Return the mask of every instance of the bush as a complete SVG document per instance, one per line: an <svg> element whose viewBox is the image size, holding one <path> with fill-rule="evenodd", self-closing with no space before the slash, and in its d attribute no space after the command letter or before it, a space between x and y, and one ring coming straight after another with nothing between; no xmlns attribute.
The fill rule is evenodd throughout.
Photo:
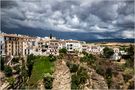
<svg viewBox="0 0 135 90"><path fill-rule="evenodd" d="M83 57L79 60L82 62L94 63L96 59L92 54L85 54L84 57Z"/></svg>
<svg viewBox="0 0 135 90"><path fill-rule="evenodd" d="M99 66L96 67L96 72L101 75L104 76L105 75L105 71L103 67Z"/></svg>
<svg viewBox="0 0 135 90"><path fill-rule="evenodd" d="M59 50L59 53L62 53L67 54L67 49L65 48L63 48Z"/></svg>
<svg viewBox="0 0 135 90"><path fill-rule="evenodd" d="M127 82L128 82L128 79L129 81L132 77L132 75L126 74L124 74L123 77L124 77L124 81Z"/></svg>
<svg viewBox="0 0 135 90"><path fill-rule="evenodd" d="M48 56L49 60L49 61L53 62L56 61L56 57L52 55L50 55Z"/></svg>
<svg viewBox="0 0 135 90"><path fill-rule="evenodd" d="M124 77L124 81L126 82L133 77L134 73L134 69L132 68L125 68L123 75Z"/></svg>
<svg viewBox="0 0 135 90"><path fill-rule="evenodd" d="M134 61L130 60L132 59L127 59L125 65L124 63L125 67L132 67L133 69L134 65Z"/></svg>
<svg viewBox="0 0 135 90"><path fill-rule="evenodd" d="M15 69L17 74L19 74L20 70L20 68L21 67L17 66L13 68Z"/></svg>
<svg viewBox="0 0 135 90"><path fill-rule="evenodd" d="M7 66L5 66L4 71L6 76L8 76L8 77L12 75L12 71L11 67Z"/></svg>
<svg viewBox="0 0 135 90"><path fill-rule="evenodd" d="M73 73L77 72L79 65L75 64L70 64L72 63L67 62L67 66L69 67L71 73Z"/></svg>
<svg viewBox="0 0 135 90"><path fill-rule="evenodd" d="M129 87L128 85L128 89L133 89L134 90L135 87L134 82L135 81L131 81Z"/></svg>
<svg viewBox="0 0 135 90"><path fill-rule="evenodd" d="M7 78L7 80L12 87L13 87L15 82L15 78L11 77Z"/></svg>
<svg viewBox="0 0 135 90"><path fill-rule="evenodd" d="M54 78L53 78L49 76L45 77L44 78L44 85L46 89L52 89L52 85Z"/></svg>
<svg viewBox="0 0 135 90"><path fill-rule="evenodd" d="M82 51L83 55L88 55L88 53L84 51Z"/></svg>
<svg viewBox="0 0 135 90"><path fill-rule="evenodd" d="M77 72L76 74L72 75L72 84L71 85L72 89L76 89L80 88L81 83L82 84L85 84L87 79L88 79L89 76L88 75L86 69L85 69L82 67L80 67L80 68Z"/></svg>
<svg viewBox="0 0 135 90"><path fill-rule="evenodd" d="M12 61L14 63L19 63L19 58L13 58Z"/></svg>

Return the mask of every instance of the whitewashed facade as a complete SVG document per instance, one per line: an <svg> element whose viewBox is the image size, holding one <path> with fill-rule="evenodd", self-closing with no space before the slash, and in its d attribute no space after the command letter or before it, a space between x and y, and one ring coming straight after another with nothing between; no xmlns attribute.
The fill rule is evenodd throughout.
<svg viewBox="0 0 135 90"><path fill-rule="evenodd" d="M5 53L5 45L4 38L1 34L0 39L0 55L3 55L4 57Z"/></svg>

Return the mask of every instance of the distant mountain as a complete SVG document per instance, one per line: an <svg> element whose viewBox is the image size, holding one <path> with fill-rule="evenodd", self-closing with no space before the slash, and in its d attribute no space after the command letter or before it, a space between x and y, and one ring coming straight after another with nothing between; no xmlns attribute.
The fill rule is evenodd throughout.
<svg viewBox="0 0 135 90"><path fill-rule="evenodd" d="M28 28L29 27L24 28L23 26L23 28L19 28L15 29L14 28L12 29L6 28L2 26L2 27L1 31L7 33L14 34L14 33L18 34L22 34L32 36L36 37L35 36L43 37L48 36L51 34L53 34L51 35L59 39L71 39L84 41L89 42L124 42L122 43L126 42L124 43L128 42L133 43L134 41L134 39L123 39L119 38L111 39L97 39L96 33L87 33L83 32L85 33L79 32L62 32L48 29L44 30L40 29ZM108 37L106 36L110 35L110 33L105 33L104 36Z"/></svg>
<svg viewBox="0 0 135 90"><path fill-rule="evenodd" d="M90 42L115 42L128 43L134 43L135 39L131 38L130 40L130 38L124 39L120 38L117 38L113 39L100 39L88 40L84 40L84 41L92 43Z"/></svg>

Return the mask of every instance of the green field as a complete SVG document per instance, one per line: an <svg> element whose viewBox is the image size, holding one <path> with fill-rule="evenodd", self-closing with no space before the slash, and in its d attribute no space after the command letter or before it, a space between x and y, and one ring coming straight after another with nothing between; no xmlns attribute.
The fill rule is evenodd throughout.
<svg viewBox="0 0 135 90"><path fill-rule="evenodd" d="M54 66L53 62L50 62L48 57L39 57L41 58L36 59L34 64L33 67L32 74L29 80L29 85L33 87L34 86L37 84L38 80L41 80L43 78L44 74L48 73L52 73L54 69Z"/></svg>

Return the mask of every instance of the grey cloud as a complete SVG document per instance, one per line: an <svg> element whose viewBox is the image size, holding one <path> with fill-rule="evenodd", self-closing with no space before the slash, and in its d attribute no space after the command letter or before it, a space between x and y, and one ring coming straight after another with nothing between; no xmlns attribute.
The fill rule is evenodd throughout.
<svg viewBox="0 0 135 90"><path fill-rule="evenodd" d="M17 3L15 1L11 0L8 0L4 1L6 0L2 0L0 1L1 3L1 8L11 8L17 6Z"/></svg>
<svg viewBox="0 0 135 90"><path fill-rule="evenodd" d="M99 38L104 38L109 37L108 35L104 34L105 32L109 33L111 38L112 37L123 37L123 36L119 34L117 35L112 35L118 33L116 32L120 32L122 33L128 31L133 31L135 21L134 20L133 7L134 9L133 2L118 1L114 1L90 0L83 0L85 1L77 0L70 1L64 0L55 0L57 1L51 0L37 0L39 1L31 0L32 1L24 0L14 0L10 2L4 1L5 5L4 3L1 10L2 12L2 25L3 25L8 28L13 28L25 27L41 29L45 30L48 29L57 31L70 32L86 32L93 33ZM128 36L124 35L126 36L125 37L130 37ZM11 7L9 8L6 7Z"/></svg>

